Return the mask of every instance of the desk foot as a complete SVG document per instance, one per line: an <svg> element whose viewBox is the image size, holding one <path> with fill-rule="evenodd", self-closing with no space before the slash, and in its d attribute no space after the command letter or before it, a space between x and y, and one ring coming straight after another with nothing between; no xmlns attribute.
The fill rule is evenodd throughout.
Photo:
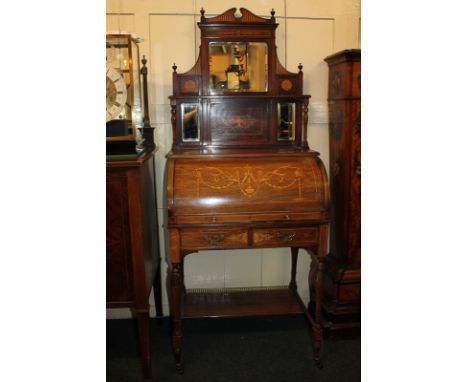
<svg viewBox="0 0 468 382"><path fill-rule="evenodd" d="M176 363L176 369L177 373L181 375L184 374L184 369L182 365L180 364L177 365Z"/></svg>
<svg viewBox="0 0 468 382"><path fill-rule="evenodd" d="M184 371L183 368L181 360L181 336L173 336L173 349L175 360L176 369L178 374L183 374Z"/></svg>
<svg viewBox="0 0 468 382"><path fill-rule="evenodd" d="M322 331L320 327L321 326L315 326L313 330L314 331L313 348L313 353L314 361L316 365L319 369L323 368L323 365L321 361L321 353L322 335Z"/></svg>

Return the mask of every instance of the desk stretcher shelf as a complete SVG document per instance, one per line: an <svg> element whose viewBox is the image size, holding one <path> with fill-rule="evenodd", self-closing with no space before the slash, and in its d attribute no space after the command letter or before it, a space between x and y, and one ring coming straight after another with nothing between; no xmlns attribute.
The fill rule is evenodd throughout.
<svg viewBox="0 0 468 382"><path fill-rule="evenodd" d="M216 317L243 317L269 315L276 315L299 314L304 312L303 305L300 301L296 293L292 291L286 286L278 287L250 288L210 289L197 289L187 290L184 299L183 318Z"/></svg>

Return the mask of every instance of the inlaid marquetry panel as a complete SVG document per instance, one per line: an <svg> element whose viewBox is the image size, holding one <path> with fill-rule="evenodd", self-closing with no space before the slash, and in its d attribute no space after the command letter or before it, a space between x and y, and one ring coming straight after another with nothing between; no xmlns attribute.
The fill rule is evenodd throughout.
<svg viewBox="0 0 468 382"><path fill-rule="evenodd" d="M283 81L282 79L280 86L283 91L288 92L293 88L293 83L288 79L284 79Z"/></svg>
<svg viewBox="0 0 468 382"><path fill-rule="evenodd" d="M248 241L248 232L244 229L185 229L181 231L181 249L203 249L226 248L243 248L247 247Z"/></svg>
<svg viewBox="0 0 468 382"><path fill-rule="evenodd" d="M229 102L224 101L218 103L214 102L210 105L210 109L208 113L210 115L209 128L211 135L211 140L212 144L221 143L226 146L231 144L238 145L240 141L247 145L267 143L269 139L269 120L267 116L269 115L270 106L268 102L231 101Z"/></svg>
<svg viewBox="0 0 468 382"><path fill-rule="evenodd" d="M301 156L293 157L289 156L282 158L269 157L251 158L243 157L212 161L208 159L200 159L176 160L174 168L174 194L178 198L174 201L177 215L188 215L196 213L215 213L270 212L286 211L293 212L321 211L326 209L326 199L323 168L312 156Z"/></svg>
<svg viewBox="0 0 468 382"><path fill-rule="evenodd" d="M253 246L272 247L288 247L301 245L310 246L318 241L318 229L314 227L310 228L285 228L263 229L256 229L253 233Z"/></svg>

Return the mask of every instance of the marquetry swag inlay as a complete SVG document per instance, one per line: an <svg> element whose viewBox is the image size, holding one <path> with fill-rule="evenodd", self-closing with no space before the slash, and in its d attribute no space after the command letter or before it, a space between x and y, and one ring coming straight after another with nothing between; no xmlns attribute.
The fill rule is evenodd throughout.
<svg viewBox="0 0 468 382"><path fill-rule="evenodd" d="M265 185L271 188L280 190L296 186L298 190L298 197L302 198L302 180L304 176L304 172L301 168L289 165L279 167L271 171L266 171L259 167L252 167L250 164L243 167L236 167L227 171L214 167L205 167L196 169L196 175L198 183L198 193L200 193L200 183L210 188L219 190L233 186L239 187L239 191L245 196L250 197L259 192L262 185ZM316 192L318 187L315 187Z"/></svg>

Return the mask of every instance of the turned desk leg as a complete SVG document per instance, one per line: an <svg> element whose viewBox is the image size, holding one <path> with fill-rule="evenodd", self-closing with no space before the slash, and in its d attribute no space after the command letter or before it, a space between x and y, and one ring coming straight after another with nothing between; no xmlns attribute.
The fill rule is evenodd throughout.
<svg viewBox="0 0 468 382"><path fill-rule="evenodd" d="M135 312L137 323L139 342L141 357L143 371L144 381L148 382L152 381L151 359L150 352L150 344L149 321L149 306L144 309L135 309Z"/></svg>
<svg viewBox="0 0 468 382"><path fill-rule="evenodd" d="M183 367L181 361L182 339L181 314L181 303L182 281L182 276L181 263L172 263L171 280L172 309L173 318L172 337L172 343L175 359L177 372L181 374L183 373Z"/></svg>
<svg viewBox="0 0 468 382"><path fill-rule="evenodd" d="M297 272L297 261L299 248L295 247L291 247L291 278L289 286L289 289L295 291L297 290L296 276Z"/></svg>

